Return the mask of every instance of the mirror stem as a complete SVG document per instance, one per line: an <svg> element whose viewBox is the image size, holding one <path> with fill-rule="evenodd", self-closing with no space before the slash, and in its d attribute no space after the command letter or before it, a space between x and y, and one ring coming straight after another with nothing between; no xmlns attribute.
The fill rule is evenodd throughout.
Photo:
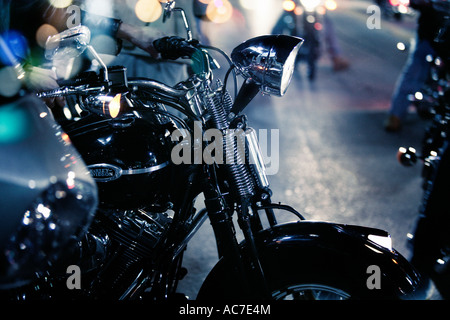
<svg viewBox="0 0 450 320"><path fill-rule="evenodd" d="M163 22L165 22L168 17L169 19L173 11L178 11L181 13L183 21L187 34L187 39L185 39L189 42L193 40L193 36L191 28L186 15L184 9L176 7L175 6L175 1L167 1L164 8Z"/></svg>
<svg viewBox="0 0 450 320"><path fill-rule="evenodd" d="M174 8L173 11L180 11L184 24L187 34L187 39L186 39L188 42L193 40L193 36L192 31L189 24L187 17L184 10L181 8Z"/></svg>
<svg viewBox="0 0 450 320"><path fill-rule="evenodd" d="M231 112L235 115L239 114L250 102L258 93L259 91L259 85L258 85L251 79L246 79L239 92L232 107Z"/></svg>
<svg viewBox="0 0 450 320"><path fill-rule="evenodd" d="M189 42L193 40L193 38L192 31L188 22L188 20L184 10L182 9L180 10L181 12L184 24L186 29L187 35L187 41Z"/></svg>
<svg viewBox="0 0 450 320"><path fill-rule="evenodd" d="M91 45L88 45L87 48L89 51L103 68L104 68L104 80L109 83L108 70L106 65L95 50Z"/></svg>

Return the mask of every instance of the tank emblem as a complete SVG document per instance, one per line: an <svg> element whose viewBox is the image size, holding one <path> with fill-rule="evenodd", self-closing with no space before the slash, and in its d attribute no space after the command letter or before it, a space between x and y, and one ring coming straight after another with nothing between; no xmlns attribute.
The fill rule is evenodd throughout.
<svg viewBox="0 0 450 320"><path fill-rule="evenodd" d="M119 167L112 165L104 163L100 163L102 164L95 164L89 165L87 166L89 170L91 175L94 179L95 181L102 182L112 181L118 179L122 174L122 169Z"/></svg>

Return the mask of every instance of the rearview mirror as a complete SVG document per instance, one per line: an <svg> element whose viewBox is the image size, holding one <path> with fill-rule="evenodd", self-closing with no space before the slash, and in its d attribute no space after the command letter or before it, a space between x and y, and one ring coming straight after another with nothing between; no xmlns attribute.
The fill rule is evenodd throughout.
<svg viewBox="0 0 450 320"><path fill-rule="evenodd" d="M45 47L45 58L51 60L58 60L78 57L88 47L90 40L90 31L88 27L80 25L69 29L57 34L52 36L47 39Z"/></svg>

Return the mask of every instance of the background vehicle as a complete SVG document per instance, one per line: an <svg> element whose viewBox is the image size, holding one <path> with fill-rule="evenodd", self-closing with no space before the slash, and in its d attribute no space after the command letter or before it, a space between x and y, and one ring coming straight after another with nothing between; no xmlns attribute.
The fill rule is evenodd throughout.
<svg viewBox="0 0 450 320"><path fill-rule="evenodd" d="M49 109L32 94L12 99L0 106L0 188L2 192L0 199L0 288L10 293L25 285L45 280L48 273L55 275L65 275L71 257L65 255L85 233L93 219L97 203L97 187L83 161L67 136L53 118Z"/></svg>
<svg viewBox="0 0 450 320"><path fill-rule="evenodd" d="M413 254L412 262L425 274L433 279L437 287L444 298L449 296L450 281L448 265L450 250L450 242L448 237L450 205L448 201L448 192L450 185L449 133L450 105L450 75L449 62L450 26L448 18L438 34L434 44L437 55L429 59L433 66L430 73L430 77L422 91L415 94L415 103L424 109L425 116L431 120L424 136L420 156L413 147L399 149L398 158L403 165L410 166L416 163L418 158L423 161L423 168L422 172L424 193L419 211L419 217L414 235L410 235L413 246ZM435 8L446 13L450 12L449 1L432 1Z"/></svg>

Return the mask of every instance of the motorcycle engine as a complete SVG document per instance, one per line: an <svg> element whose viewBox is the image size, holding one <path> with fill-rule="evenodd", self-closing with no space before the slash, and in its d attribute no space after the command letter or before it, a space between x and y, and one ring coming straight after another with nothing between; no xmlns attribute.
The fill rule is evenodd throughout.
<svg viewBox="0 0 450 320"><path fill-rule="evenodd" d="M166 131L168 123L152 112L147 112L141 115L131 112L125 112L116 118L110 118L92 113L74 122L70 122L63 127L80 153L98 187L99 195L99 204L95 219L87 237L79 245L78 264L83 274L83 286L89 290L89 294L103 298L117 299L129 289L143 269L150 275L153 267L155 249L164 237L173 217L170 194L174 175L170 159L171 143Z"/></svg>
<svg viewBox="0 0 450 320"><path fill-rule="evenodd" d="M132 287L142 270L146 270L146 275L151 276L154 266L154 260L158 244L163 240L170 225L173 217L173 211L167 206L166 208L142 208L130 210L106 209L101 209L97 211L95 219L84 237L65 252L66 265L77 265L81 272L81 290L69 290L66 282L68 278L65 267L50 276L39 277L27 285L11 290L0 291L0 299L9 300L62 299L86 298L93 299L110 299L117 300Z"/></svg>
<svg viewBox="0 0 450 320"><path fill-rule="evenodd" d="M81 256L80 265L81 270L87 271L94 276L89 280L90 291L102 298L118 298L129 288L143 268L152 269L155 248L164 236L173 218L173 211L168 208L163 210L153 208L149 209L140 208L130 210L102 209L97 212L96 220L90 231L87 241L80 243L80 252L88 253Z"/></svg>

